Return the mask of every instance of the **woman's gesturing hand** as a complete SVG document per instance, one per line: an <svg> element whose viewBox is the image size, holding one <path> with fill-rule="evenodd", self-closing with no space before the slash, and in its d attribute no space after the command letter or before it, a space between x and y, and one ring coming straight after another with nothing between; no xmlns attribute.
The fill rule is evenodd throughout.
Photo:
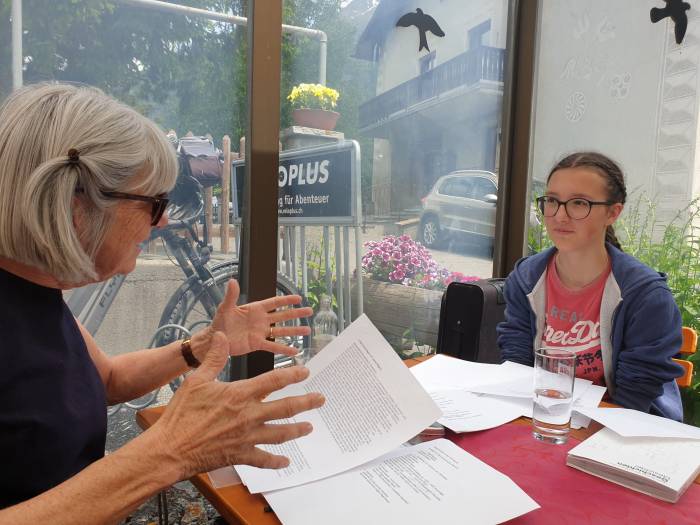
<svg viewBox="0 0 700 525"><path fill-rule="evenodd" d="M300 367L278 369L251 379L230 383L214 381L225 364L228 352L228 343L223 333L215 332L212 337L211 347L200 367L188 377L176 393L162 416L149 432L159 432L162 436L161 442L181 469L181 479L226 465L245 464L265 468L285 468L290 461L285 457L271 454L260 449L255 445L281 443L309 434L313 430L309 422L299 422L284 424L271 424L270 421L293 417L302 412L322 406L325 400L321 394L315 393L290 397L268 402L263 401L269 394L290 384L300 382L308 376L308 369Z"/></svg>
<svg viewBox="0 0 700 525"><path fill-rule="evenodd" d="M217 310L211 326L211 330L224 332L228 340L228 351L230 355L242 355L255 350L262 350L289 355L295 355L299 350L267 339L271 337L302 336L310 335L310 328L306 326L271 326L277 323L311 316L314 311L310 308L284 308L302 303L302 299L299 295L278 296L238 306L237 302L240 292L239 285L235 279L231 279L228 284L224 299Z"/></svg>

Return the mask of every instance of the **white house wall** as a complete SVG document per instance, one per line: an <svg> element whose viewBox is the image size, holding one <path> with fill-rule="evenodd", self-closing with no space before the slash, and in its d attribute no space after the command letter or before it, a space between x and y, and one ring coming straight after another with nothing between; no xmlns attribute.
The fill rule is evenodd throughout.
<svg viewBox="0 0 700 525"><path fill-rule="evenodd" d="M494 47L505 48L506 36L506 0L430 0L407 3L406 14L419 8L436 20L445 33L446 37L437 37L428 32L427 40L430 50L436 52L435 67L466 51L468 46L467 31L491 18L492 24L488 45ZM419 75L419 58L429 53L424 49L418 53L419 39L417 28L411 27L395 27L386 39L378 70L377 95Z"/></svg>

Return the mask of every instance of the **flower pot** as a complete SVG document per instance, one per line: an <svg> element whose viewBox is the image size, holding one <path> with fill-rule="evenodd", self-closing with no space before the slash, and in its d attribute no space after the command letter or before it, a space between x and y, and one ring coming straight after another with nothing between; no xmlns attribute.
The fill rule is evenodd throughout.
<svg viewBox="0 0 700 525"><path fill-rule="evenodd" d="M426 344L436 348L440 309L443 291L430 290L374 280L363 276L364 312L395 348L401 339L410 337L420 344ZM358 311L356 303L352 307L353 316ZM350 296L355 300L357 292L353 289ZM405 333L410 329L410 334ZM356 286L356 281L352 284Z"/></svg>
<svg viewBox="0 0 700 525"><path fill-rule="evenodd" d="M296 125L306 127L332 131L335 127L340 114L334 111L329 110L317 109L301 108L292 110L292 119Z"/></svg>

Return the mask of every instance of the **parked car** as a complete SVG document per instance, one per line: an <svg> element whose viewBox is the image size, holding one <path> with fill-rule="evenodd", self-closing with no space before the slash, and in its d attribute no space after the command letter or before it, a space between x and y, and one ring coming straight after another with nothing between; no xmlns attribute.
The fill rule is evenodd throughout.
<svg viewBox="0 0 700 525"><path fill-rule="evenodd" d="M497 201L497 177L493 172L478 170L458 170L439 178L429 192L422 200L423 210L421 214L418 236L420 241L428 248L438 248L449 238L456 235L471 235L493 240L495 233L496 205ZM539 225L534 207L530 213L530 225Z"/></svg>

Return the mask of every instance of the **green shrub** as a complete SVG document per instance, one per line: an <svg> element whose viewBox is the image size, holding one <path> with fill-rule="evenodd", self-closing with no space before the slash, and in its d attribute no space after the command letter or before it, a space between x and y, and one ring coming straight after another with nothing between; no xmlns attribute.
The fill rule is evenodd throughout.
<svg viewBox="0 0 700 525"><path fill-rule="evenodd" d="M335 261L332 252L329 256L329 268L325 268L323 242L321 239L320 244L307 241L306 248L307 270L307 289L306 300L309 306L317 313L320 303L320 296L325 293L331 297L333 311L337 311L337 299L333 292L336 286L335 267ZM301 267L299 270L299 278L301 281Z"/></svg>

